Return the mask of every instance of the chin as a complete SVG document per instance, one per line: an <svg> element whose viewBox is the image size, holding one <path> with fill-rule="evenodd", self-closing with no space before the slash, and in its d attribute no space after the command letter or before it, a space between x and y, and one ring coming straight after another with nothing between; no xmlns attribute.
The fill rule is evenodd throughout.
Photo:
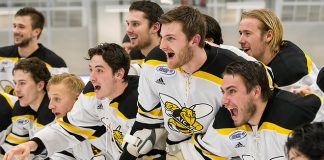
<svg viewBox="0 0 324 160"><path fill-rule="evenodd" d="M27 107L29 105L25 103L20 103L20 106L23 107Z"/></svg>
<svg viewBox="0 0 324 160"><path fill-rule="evenodd" d="M96 98L99 99L105 98L103 96L96 94Z"/></svg>

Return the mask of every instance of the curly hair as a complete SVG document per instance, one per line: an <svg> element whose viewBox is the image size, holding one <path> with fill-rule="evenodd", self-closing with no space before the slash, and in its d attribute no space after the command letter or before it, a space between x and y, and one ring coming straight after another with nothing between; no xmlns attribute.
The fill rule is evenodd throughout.
<svg viewBox="0 0 324 160"><path fill-rule="evenodd" d="M33 80L37 83L41 82L39 81L44 81L46 86L51 76L51 75L45 63L38 58L36 57L32 57L30 58L22 59L16 63L13 69L12 73L13 75L16 70L21 70L28 73L31 73L32 77ZM44 87L45 92L46 91L46 87Z"/></svg>

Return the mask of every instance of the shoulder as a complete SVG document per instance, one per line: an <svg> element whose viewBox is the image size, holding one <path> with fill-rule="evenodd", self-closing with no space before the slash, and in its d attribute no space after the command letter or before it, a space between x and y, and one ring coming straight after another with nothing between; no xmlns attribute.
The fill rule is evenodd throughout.
<svg viewBox="0 0 324 160"><path fill-rule="evenodd" d="M311 65L310 64L312 63L310 58L306 55L304 53L298 46L289 41L283 41L280 50L273 60L268 65L272 70L274 74L275 79L275 83L279 86L285 86L290 85L296 82L309 73Z"/></svg>
<svg viewBox="0 0 324 160"><path fill-rule="evenodd" d="M35 110L34 112L29 106L23 107L20 105L19 100L14 104L13 113L12 117L13 115L13 117L17 116L28 115L33 115L35 114Z"/></svg>
<svg viewBox="0 0 324 160"><path fill-rule="evenodd" d="M145 59L145 57L140 50L134 49L133 48L130 52L131 61L132 60L138 60Z"/></svg>
<svg viewBox="0 0 324 160"><path fill-rule="evenodd" d="M154 48L150 51L145 59L145 63L147 63L151 61L155 61L166 62L167 60L167 58L163 50L160 49L158 45L157 47Z"/></svg>
<svg viewBox="0 0 324 160"><path fill-rule="evenodd" d="M240 61L246 61L245 59L241 57L236 55L236 54L229 50L216 47L206 44L204 49L205 49L207 55L207 59L203 66L200 69L200 70L211 74L221 78L226 66L231 63L233 62Z"/></svg>
<svg viewBox="0 0 324 160"><path fill-rule="evenodd" d="M130 119L136 118L137 111L138 109L137 105L138 97L138 91L137 91L139 79L138 76L129 76L128 86L127 87L124 91L123 94L114 100L115 101L119 104L118 110L127 118Z"/></svg>
<svg viewBox="0 0 324 160"><path fill-rule="evenodd" d="M52 112L48 107L49 103L49 99L47 94L46 94L43 99L39 108L37 112L37 121L35 121L39 124L44 126L44 125L48 124L54 120L55 119L55 115Z"/></svg>
<svg viewBox="0 0 324 160"><path fill-rule="evenodd" d="M12 45L10 46L0 47L0 57L18 57L18 50L16 46Z"/></svg>
<svg viewBox="0 0 324 160"><path fill-rule="evenodd" d="M292 129L301 124L310 122L314 119L317 112L321 105L321 99L315 95L301 96L296 95L290 92L278 89L276 89L272 97L268 102L265 113L266 113L264 119L272 123L278 124L278 125L288 129Z"/></svg>
<svg viewBox="0 0 324 160"><path fill-rule="evenodd" d="M35 52L35 56L39 58L48 64L53 67L67 67L66 63L65 62L62 58L52 51L41 44L39 44L39 49Z"/></svg>
<svg viewBox="0 0 324 160"><path fill-rule="evenodd" d="M213 124L213 128L216 129L231 128L235 128L235 126L230 114L230 112L224 107L220 107L220 108L215 117Z"/></svg>
<svg viewBox="0 0 324 160"><path fill-rule="evenodd" d="M92 85L91 81L89 81L85 86L83 91L82 94L86 96L91 96L95 95L93 83Z"/></svg>

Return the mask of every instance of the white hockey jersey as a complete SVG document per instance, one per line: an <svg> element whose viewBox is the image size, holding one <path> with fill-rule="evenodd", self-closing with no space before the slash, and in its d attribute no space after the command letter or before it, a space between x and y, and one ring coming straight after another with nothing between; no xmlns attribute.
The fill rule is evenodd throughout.
<svg viewBox="0 0 324 160"><path fill-rule="evenodd" d="M36 139L40 139L44 146L47 152L47 156L50 156L54 153L68 148L72 148L74 156L78 159L94 159L98 158L113 159L118 159L122 150L122 144L124 135L133 124L137 113L137 98L138 94L137 90L138 84L138 76L129 76L128 85L122 95L116 98L112 101L106 98L99 100L95 97L95 93L91 83L87 84L84 91L79 97L72 109L66 116L57 120L56 123L49 126L35 135Z"/></svg>
<svg viewBox="0 0 324 160"><path fill-rule="evenodd" d="M167 66L166 63L165 53L157 47L150 52L142 66L142 73L140 78L138 103L139 107L139 110L136 121L143 126L135 126L139 128L151 128L160 124L164 124L165 129L169 132L167 142L170 144L178 143L187 139L193 134L204 133L220 107L221 107L220 98L222 94L220 89L220 85L222 81L222 74L226 65L235 61L243 61L244 59L227 50L210 46L211 45L206 44L205 49L207 56L207 60L203 66L197 71L192 74L188 74L179 68L171 71Z"/></svg>
<svg viewBox="0 0 324 160"><path fill-rule="evenodd" d="M273 96L269 100L260 122L258 126L251 126L247 124L237 127L236 128L228 110L224 107L221 108L215 117L213 124L211 124L205 134L192 136L192 143L188 143L189 149L186 153L183 152L185 159L192 159L199 160L203 159L207 160L214 159L230 159L234 157L239 157L243 160L283 160L287 159L284 147L288 136L291 131L298 126L312 121L321 105L321 99L315 95L310 95L303 97L297 96L292 93L275 88Z"/></svg>

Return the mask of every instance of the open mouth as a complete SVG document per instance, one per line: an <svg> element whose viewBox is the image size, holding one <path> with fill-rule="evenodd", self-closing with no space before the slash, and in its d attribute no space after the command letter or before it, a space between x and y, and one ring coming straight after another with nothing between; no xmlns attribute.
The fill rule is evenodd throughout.
<svg viewBox="0 0 324 160"><path fill-rule="evenodd" d="M175 55L176 54L172 52L168 52L170 53L167 53L167 57L169 58L173 58Z"/></svg>
<svg viewBox="0 0 324 160"><path fill-rule="evenodd" d="M232 118L237 117L238 113L238 109L236 108L231 108L233 109L229 109L229 110L231 114Z"/></svg>
<svg viewBox="0 0 324 160"><path fill-rule="evenodd" d="M95 92L99 91L101 88L101 86L97 85L95 85L94 88Z"/></svg>

